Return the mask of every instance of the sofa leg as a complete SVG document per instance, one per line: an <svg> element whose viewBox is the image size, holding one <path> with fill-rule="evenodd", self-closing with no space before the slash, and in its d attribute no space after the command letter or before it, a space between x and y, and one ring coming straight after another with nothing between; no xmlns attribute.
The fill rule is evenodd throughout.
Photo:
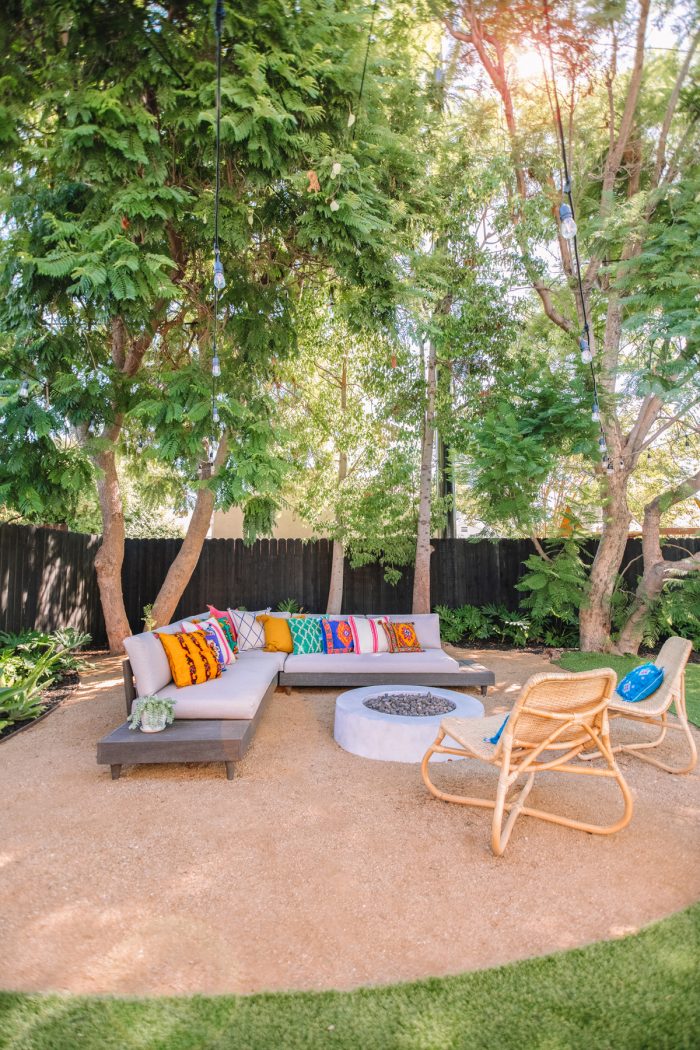
<svg viewBox="0 0 700 1050"><path fill-rule="evenodd" d="M110 767L111 775L111 779L115 780L119 779L122 767L121 764L111 764Z"/></svg>
<svg viewBox="0 0 700 1050"><path fill-rule="evenodd" d="M482 696L486 696L487 694L488 686L486 685L481 685L480 690Z"/></svg>
<svg viewBox="0 0 700 1050"><path fill-rule="evenodd" d="M226 776L229 781L234 779L234 763L231 761L225 761L226 772Z"/></svg>
<svg viewBox="0 0 700 1050"><path fill-rule="evenodd" d="M292 694L292 687L290 686L285 686L285 692L288 696Z"/></svg>

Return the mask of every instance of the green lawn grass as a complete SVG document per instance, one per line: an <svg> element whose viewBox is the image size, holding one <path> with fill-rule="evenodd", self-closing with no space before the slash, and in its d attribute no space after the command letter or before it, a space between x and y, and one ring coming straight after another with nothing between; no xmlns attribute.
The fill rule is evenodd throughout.
<svg viewBox="0 0 700 1050"><path fill-rule="evenodd" d="M569 652L563 655L557 662L559 666L566 670L575 671L583 671L603 667L610 667L618 673L618 681L634 667L641 663L648 661L643 658L632 656L619 656L602 653ZM688 664L686 674L686 703L689 721L700 727L700 664Z"/></svg>
<svg viewBox="0 0 700 1050"><path fill-rule="evenodd" d="M700 905L696 905L630 937L502 967L454 977L346 993L301 993L135 1000L0 993L0 1049L5 1050L253 1050L326 1050L496 1050L690 1050L700 1045ZM482 921L489 923L489 906L485 901Z"/></svg>

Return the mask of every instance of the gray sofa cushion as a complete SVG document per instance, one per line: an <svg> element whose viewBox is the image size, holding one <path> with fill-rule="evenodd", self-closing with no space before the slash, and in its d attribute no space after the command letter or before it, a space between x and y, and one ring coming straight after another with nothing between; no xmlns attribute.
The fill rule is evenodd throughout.
<svg viewBox="0 0 700 1050"><path fill-rule="evenodd" d="M275 654L260 653L257 659L240 659L226 669L219 678L202 684L179 688L171 681L157 692L158 697L167 697L175 700L175 718L198 719L252 719L269 686L277 678L278 666Z"/></svg>
<svg viewBox="0 0 700 1050"><path fill-rule="evenodd" d="M458 670L458 663L441 649L430 649L420 653L332 654L288 655L284 665L284 673L377 673L384 674L391 673L402 674L440 672L444 673Z"/></svg>
<svg viewBox="0 0 700 1050"><path fill-rule="evenodd" d="M262 660L267 661L270 665L274 664L278 672L283 670L285 659L288 654L280 652L267 652L258 648L253 650L246 650L237 656L236 663L243 663Z"/></svg>

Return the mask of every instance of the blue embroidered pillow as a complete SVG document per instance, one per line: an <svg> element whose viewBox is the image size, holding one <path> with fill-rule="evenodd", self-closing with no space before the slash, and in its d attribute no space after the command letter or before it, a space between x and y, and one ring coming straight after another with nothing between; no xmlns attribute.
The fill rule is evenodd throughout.
<svg viewBox="0 0 700 1050"><path fill-rule="evenodd" d="M323 635L323 643L325 654L350 653L354 651L354 645L351 629L347 620L332 620L322 619L321 624Z"/></svg>
<svg viewBox="0 0 700 1050"><path fill-rule="evenodd" d="M646 663L635 668L624 677L617 687L616 692L624 700L632 703L642 701L656 691L663 682L664 670L652 663Z"/></svg>

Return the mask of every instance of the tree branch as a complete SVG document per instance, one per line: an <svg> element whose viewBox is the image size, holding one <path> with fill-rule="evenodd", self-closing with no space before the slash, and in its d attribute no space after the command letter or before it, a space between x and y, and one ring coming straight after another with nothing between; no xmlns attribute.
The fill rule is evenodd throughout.
<svg viewBox="0 0 700 1050"><path fill-rule="evenodd" d="M652 184L654 186L658 186L665 166L667 140L671 125L680 96L681 90L689 69L696 48L700 40L700 29L693 38L677 76L667 107L660 134L657 149L655 169Z"/></svg>

